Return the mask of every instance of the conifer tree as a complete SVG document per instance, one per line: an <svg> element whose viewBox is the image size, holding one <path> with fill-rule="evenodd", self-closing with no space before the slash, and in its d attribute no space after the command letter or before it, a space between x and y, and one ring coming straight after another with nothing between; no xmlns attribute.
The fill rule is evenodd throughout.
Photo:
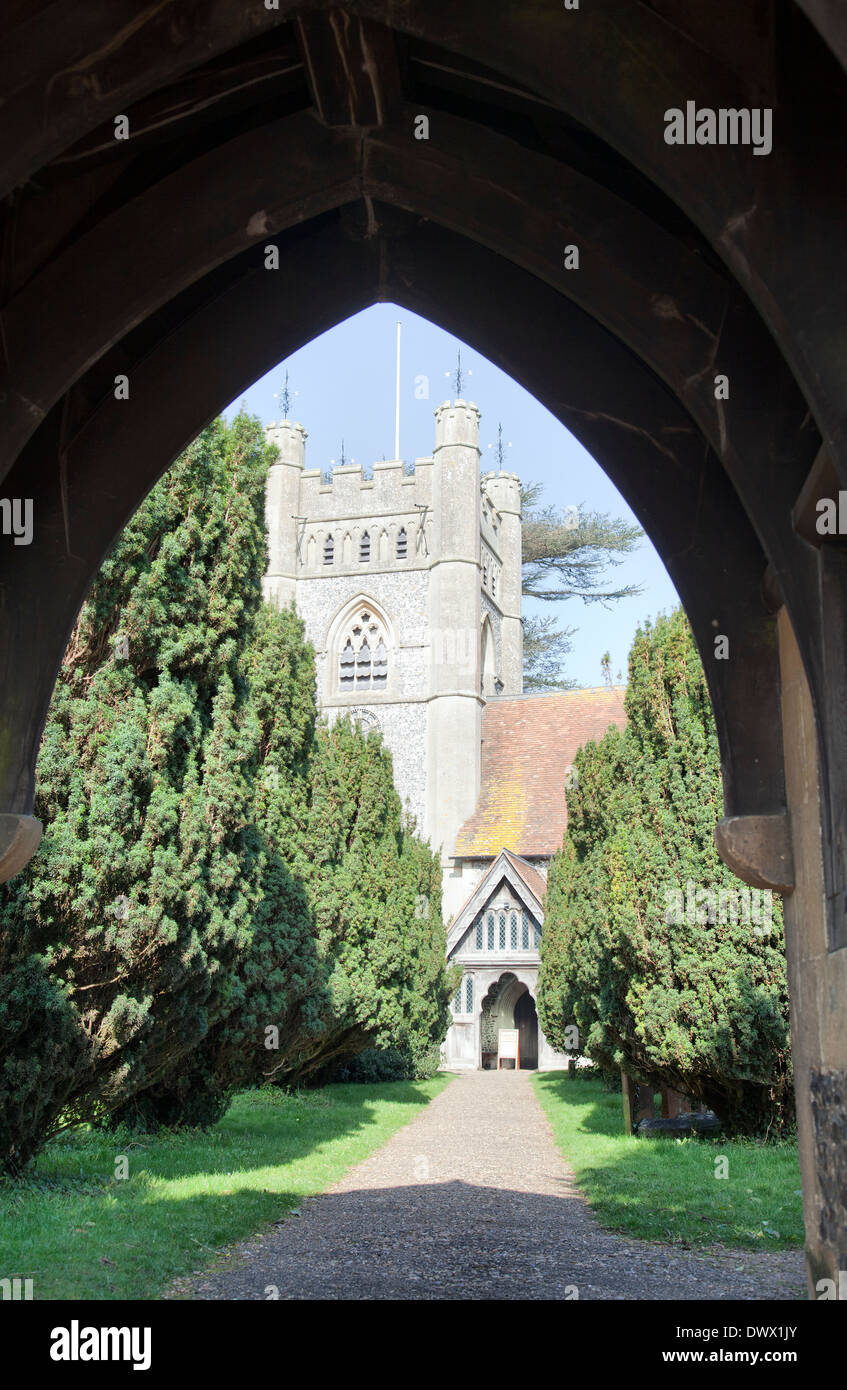
<svg viewBox="0 0 847 1390"><path fill-rule="evenodd" d="M582 1047L605 1068L622 1067L641 1081L678 1090L713 1108L731 1131L754 1134L790 1122L792 1111L787 989L780 904L746 888L717 857L713 829L722 812L720 764L714 723L702 668L685 616L679 611L638 631L630 654L626 731L610 729L599 743L586 745L576 756L577 785L568 792L568 828L563 847L550 868L539 984L539 1018L553 1046L568 1048L568 1026L577 1023Z"/></svg>
<svg viewBox="0 0 847 1390"><path fill-rule="evenodd" d="M259 756L259 731L242 664L261 601L261 579L265 564L264 489L269 456L260 423L240 414L229 428L220 420L206 429L146 499L107 558L75 625L51 704L39 760L35 811L46 827L40 851L24 873L1 890L0 943L5 973L0 1002L0 1152L9 1167L18 1164L58 1125L99 1115L155 1079L203 1038L209 1026L233 1008L233 967L250 944L260 891L260 846L253 815L253 780Z"/></svg>
<svg viewBox="0 0 847 1390"><path fill-rule="evenodd" d="M314 765L308 839L311 861L309 880L319 954L331 967L328 982L333 1021L321 1055L297 1071L296 1080L311 1075L322 1080L334 1067L371 1045L405 1049L418 1058L443 1040L448 1025L451 978L446 966L446 934L441 914L441 878L437 857L417 836L414 825L405 818L393 781L392 760L377 731L365 733L357 721L341 717L331 727L319 726Z"/></svg>

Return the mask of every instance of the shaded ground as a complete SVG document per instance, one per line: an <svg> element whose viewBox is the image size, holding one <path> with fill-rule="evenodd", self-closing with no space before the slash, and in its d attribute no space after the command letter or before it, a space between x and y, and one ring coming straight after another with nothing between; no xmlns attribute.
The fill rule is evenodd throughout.
<svg viewBox="0 0 847 1390"><path fill-rule="evenodd" d="M414 1121L322 1195L302 1201L300 1213L228 1252L203 1274L173 1284L169 1296L205 1299L599 1299L793 1299L806 1297L803 1253L714 1250L705 1255L617 1236L599 1227L553 1142L551 1129L529 1084L529 1073L500 1072L461 1073Z"/></svg>

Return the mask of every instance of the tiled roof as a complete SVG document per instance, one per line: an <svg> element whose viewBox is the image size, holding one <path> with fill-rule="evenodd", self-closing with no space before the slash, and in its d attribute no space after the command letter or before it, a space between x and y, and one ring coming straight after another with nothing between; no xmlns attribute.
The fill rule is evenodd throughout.
<svg viewBox="0 0 847 1390"><path fill-rule="evenodd" d="M541 873L525 860L506 849L506 856L519 876L527 886L540 904L544 904L547 886L546 880Z"/></svg>
<svg viewBox="0 0 847 1390"><path fill-rule="evenodd" d="M601 738L611 723L622 729L626 722L623 687L606 687L546 694L492 698L483 711L481 789L476 811L459 831L454 852L457 857L494 857L505 846L516 855L550 856L560 848L566 824L565 786L567 773L581 744Z"/></svg>

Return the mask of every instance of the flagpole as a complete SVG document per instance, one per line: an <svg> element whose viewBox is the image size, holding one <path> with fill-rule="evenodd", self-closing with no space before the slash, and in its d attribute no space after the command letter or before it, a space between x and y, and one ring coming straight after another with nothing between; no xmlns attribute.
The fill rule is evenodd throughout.
<svg viewBox="0 0 847 1390"><path fill-rule="evenodd" d="M395 461L400 458L400 353L401 324L398 320L397 325L396 348L396 373L395 396L395 442L394 455Z"/></svg>

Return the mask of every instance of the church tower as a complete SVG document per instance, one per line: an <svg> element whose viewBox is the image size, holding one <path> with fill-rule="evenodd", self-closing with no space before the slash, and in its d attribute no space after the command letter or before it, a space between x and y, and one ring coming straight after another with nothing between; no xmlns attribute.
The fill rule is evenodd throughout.
<svg viewBox="0 0 847 1390"><path fill-rule="evenodd" d="M446 400L435 412L435 453L408 466L398 459L375 463L369 478L358 464L336 467L329 482L319 470L306 468L304 426L287 420L267 425L266 437L280 449L267 481L268 566L264 583L265 597L280 606L295 605L315 649L318 705L329 722L347 713L369 728L378 728L393 757L395 784L419 831L440 855L444 878L444 912L449 917L465 897L467 886L455 857L456 834L476 809L480 786L482 712L488 700L521 692L521 584L520 485L515 474L499 472L480 477L479 410L472 402Z"/></svg>

